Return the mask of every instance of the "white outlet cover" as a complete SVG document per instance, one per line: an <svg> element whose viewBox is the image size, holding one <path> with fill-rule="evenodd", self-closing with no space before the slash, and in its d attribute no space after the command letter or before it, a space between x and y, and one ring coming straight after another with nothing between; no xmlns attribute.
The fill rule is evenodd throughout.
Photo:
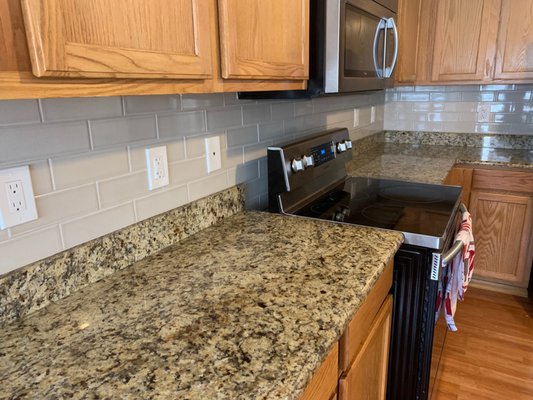
<svg viewBox="0 0 533 400"><path fill-rule="evenodd" d="M147 148L145 152L148 174L148 182L149 190L151 191L155 189L169 185L169 176L167 152L166 146L161 146L157 147Z"/></svg>
<svg viewBox="0 0 533 400"><path fill-rule="evenodd" d="M220 136L213 136L205 139L205 147L207 167L207 172L210 173L217 170L221 169L221 157Z"/></svg>
<svg viewBox="0 0 533 400"><path fill-rule="evenodd" d="M23 223L37 219L38 217L29 168L28 166L24 166L1 170L0 173L0 229L4 229L22 224ZM16 204L9 204L15 202Z"/></svg>

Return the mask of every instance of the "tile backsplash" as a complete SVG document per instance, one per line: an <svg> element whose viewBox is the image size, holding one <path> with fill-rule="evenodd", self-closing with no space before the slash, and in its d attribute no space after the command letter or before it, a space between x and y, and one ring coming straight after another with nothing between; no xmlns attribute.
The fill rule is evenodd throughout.
<svg viewBox="0 0 533 400"><path fill-rule="evenodd" d="M522 134L533 134L533 85L463 85L461 86L420 86L416 87L408 86L388 90L386 95L385 118L385 130L440 132Z"/></svg>
<svg viewBox="0 0 533 400"><path fill-rule="evenodd" d="M0 101L0 169L21 165L29 165L40 219L0 232L0 275L12 270L232 186L242 184L245 190L246 206L251 209L265 208L267 199L266 164L266 147L274 143L301 137L326 128L349 127L352 139L358 139L383 130L384 94L379 92L344 96L327 97L303 101L239 101L234 93L215 94ZM148 191L144 151L147 146L167 145L169 164L170 186L152 192ZM203 138L215 135L222 136L222 169L209 175L206 170Z"/></svg>

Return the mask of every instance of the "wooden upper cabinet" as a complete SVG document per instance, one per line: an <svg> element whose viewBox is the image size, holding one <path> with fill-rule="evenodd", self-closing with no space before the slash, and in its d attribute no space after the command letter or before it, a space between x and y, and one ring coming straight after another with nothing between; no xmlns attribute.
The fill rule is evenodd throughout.
<svg viewBox="0 0 533 400"><path fill-rule="evenodd" d="M22 5L34 75L38 76L89 77L164 78L203 79L212 76L212 64L210 18L210 3L203 0L129 0L125 1L107 0L22 0Z"/></svg>
<svg viewBox="0 0 533 400"><path fill-rule="evenodd" d="M511 80L522 80L533 79L533 1L529 0L502 0L501 19L499 29L495 71L494 75L495 79Z"/></svg>
<svg viewBox="0 0 533 400"><path fill-rule="evenodd" d="M300 80L308 78L309 0L218 0L222 78L255 79L283 79Z"/></svg>
<svg viewBox="0 0 533 400"><path fill-rule="evenodd" d="M398 65L395 74L396 81L404 83L413 82L417 79L417 64L419 48L419 24L421 0L399 0L398 22L399 36L399 52Z"/></svg>
<svg viewBox="0 0 533 400"><path fill-rule="evenodd" d="M480 81L492 79L492 72L500 7L500 0L438 0L435 29L435 39L433 57L432 81L436 82L445 81Z"/></svg>

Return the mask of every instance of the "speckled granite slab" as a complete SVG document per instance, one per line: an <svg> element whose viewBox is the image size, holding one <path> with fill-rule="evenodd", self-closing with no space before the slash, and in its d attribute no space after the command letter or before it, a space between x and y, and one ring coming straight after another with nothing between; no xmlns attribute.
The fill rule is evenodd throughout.
<svg viewBox="0 0 533 400"><path fill-rule="evenodd" d="M415 142L410 132L406 134L407 142L402 140L404 132L397 132L397 136L388 131L385 136L387 141L383 143L377 143L363 152L353 153L353 160L347 164L348 173L353 176L363 176L405 180L428 183L443 183L450 169L456 164L463 164L533 169L533 147L513 149L506 148L447 145L427 144L423 136L420 141ZM458 141L453 143L469 143L470 139L466 138L462 142ZM472 137L487 135L464 134L464 136ZM472 143L478 143L478 139L473 139ZM395 138L399 138L398 142L391 141ZM492 143L497 143L498 139L494 139ZM494 136L506 136L504 135L490 135ZM358 147L356 142L354 147Z"/></svg>
<svg viewBox="0 0 533 400"><path fill-rule="evenodd" d="M203 399L297 399L311 378L402 242L401 233L257 212L244 212L235 215L121 271L114 274L0 331L0 381L0 398L60 398Z"/></svg>
<svg viewBox="0 0 533 400"><path fill-rule="evenodd" d="M478 134L472 133L423 132L399 131L388 131L384 133L384 141L386 142L410 144L448 146L473 147L495 148L504 149L527 150L533 149L533 135Z"/></svg>
<svg viewBox="0 0 533 400"><path fill-rule="evenodd" d="M0 277L0 325L16 320L72 293L86 285L95 282L144 258L225 218L243 210L244 200L242 191L237 186L160 215L151 218L32 264Z"/></svg>

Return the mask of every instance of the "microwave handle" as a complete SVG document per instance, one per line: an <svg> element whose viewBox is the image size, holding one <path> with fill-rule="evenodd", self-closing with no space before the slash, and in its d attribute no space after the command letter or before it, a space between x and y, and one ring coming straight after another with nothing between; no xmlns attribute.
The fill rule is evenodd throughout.
<svg viewBox="0 0 533 400"><path fill-rule="evenodd" d="M394 37L394 48L393 59L390 67L385 66L384 77L389 78L391 77L396 65L398 56L398 51L399 43L398 32L397 27L395 23L394 18L390 18L386 20L386 29L392 29Z"/></svg>
<svg viewBox="0 0 533 400"><path fill-rule="evenodd" d="M374 37L373 50L373 57L374 67L378 78L383 78L384 72L384 66L382 67L378 66L377 54L378 52L379 38L381 31L386 31L387 21L383 19L380 19L377 25ZM386 39L386 34L385 37Z"/></svg>

